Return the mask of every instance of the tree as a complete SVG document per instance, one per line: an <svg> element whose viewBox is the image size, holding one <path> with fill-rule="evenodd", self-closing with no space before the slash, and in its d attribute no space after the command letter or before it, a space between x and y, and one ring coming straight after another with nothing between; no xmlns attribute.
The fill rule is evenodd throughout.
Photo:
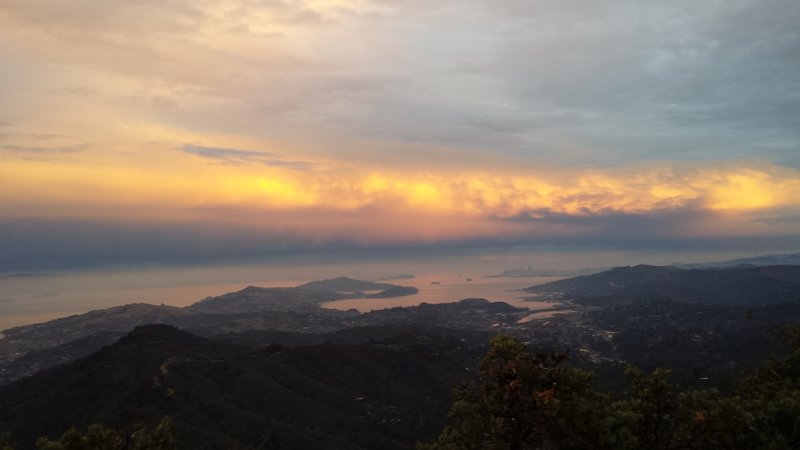
<svg viewBox="0 0 800 450"><path fill-rule="evenodd" d="M715 389L682 392L669 381L669 370L658 369L648 374L630 366L626 372L632 385L626 398L612 402L609 396L595 392L590 386L591 374L565 365L566 356L562 354L531 354L521 342L508 336L498 336L492 341L490 350L480 364L476 378L456 392L447 425L435 443L418 446L427 450L492 449L499 450L536 449L610 449L633 450L704 449L751 449L772 450L800 448L800 332L795 331L794 353L781 361L771 361L742 381L734 395L724 396Z"/></svg>
<svg viewBox="0 0 800 450"><path fill-rule="evenodd" d="M591 374L562 364L567 358L565 354L547 353L533 355L517 338L501 335L492 340L490 350L479 365L477 377L455 393L455 400L448 417L448 425L434 444L420 445L421 449L441 450L458 449L484 449L511 450L557 448L614 448L613 436L605 431L613 428L614 415L610 409L609 397L594 392L590 387Z"/></svg>
<svg viewBox="0 0 800 450"><path fill-rule="evenodd" d="M42 450L120 450L125 448L123 439L113 430L98 424L92 424L85 431L81 432L75 428L71 428L66 432L56 441L52 441L44 437L38 439L36 443L37 449Z"/></svg>
<svg viewBox="0 0 800 450"><path fill-rule="evenodd" d="M16 445L11 439L10 433L0 433L0 450L16 450Z"/></svg>
<svg viewBox="0 0 800 450"><path fill-rule="evenodd" d="M122 432L107 428L99 424L90 425L84 432L72 427L55 441L44 437L39 438L36 443L37 450L172 450L176 448L172 419L166 416L157 426L151 429L143 425L139 425L129 432ZM1 446L0 450L6 450Z"/></svg>

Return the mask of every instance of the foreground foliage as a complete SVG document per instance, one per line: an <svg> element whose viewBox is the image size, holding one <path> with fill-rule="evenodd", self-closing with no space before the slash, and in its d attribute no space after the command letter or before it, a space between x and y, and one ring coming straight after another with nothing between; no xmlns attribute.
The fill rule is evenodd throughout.
<svg viewBox="0 0 800 450"><path fill-rule="evenodd" d="M503 450L544 449L781 449L800 448L800 346L795 345L795 352L783 360L770 362L753 375L741 381L735 393L726 396L713 389L681 391L669 382L669 371L659 369L647 374L633 367L626 370L631 386L625 397L617 400L592 388L592 373L564 365L566 354L532 354L518 338L498 336L492 340L491 349L480 364L478 376L456 392L446 427L434 443L418 445L419 450L492 449Z"/></svg>
<svg viewBox="0 0 800 450"><path fill-rule="evenodd" d="M494 337L487 352L486 335L433 335L415 329L402 336L382 329L360 330L357 342L363 342L365 332L382 334L368 344L332 344L284 348L277 345L250 351L200 338L166 326L147 326L88 358L18 383L0 399L0 415L10 426L0 431L0 450L40 449L47 450L212 448L407 449L417 440L435 439L450 403L447 391L484 355L472 380L457 391L445 428L434 442L418 446L422 449L800 449L800 345L785 359L768 363L725 394L712 389L688 391L673 384L669 371L628 368L624 391L613 395L595 389L594 373L566 365L567 354L550 353L532 354L520 340L506 336ZM154 428L127 425L166 416L174 418Z"/></svg>
<svg viewBox="0 0 800 450"><path fill-rule="evenodd" d="M45 437L39 438L36 443L37 449L42 450L172 450L176 449L172 420L168 416L152 429L139 425L130 430L114 430L95 423L82 431L72 428L55 440L51 440Z"/></svg>

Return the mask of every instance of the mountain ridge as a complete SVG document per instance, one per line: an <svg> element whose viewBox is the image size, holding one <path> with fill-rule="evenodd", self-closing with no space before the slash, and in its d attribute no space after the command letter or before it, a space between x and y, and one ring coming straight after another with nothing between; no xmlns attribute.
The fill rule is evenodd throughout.
<svg viewBox="0 0 800 450"><path fill-rule="evenodd" d="M615 268L599 273L556 281L526 288L526 292L571 299L586 303L601 303L605 301L629 302L644 299L665 299L694 302L740 304L762 304L800 301L800 266L792 265L720 268L710 269L685 269L673 266L636 265Z"/></svg>
<svg viewBox="0 0 800 450"><path fill-rule="evenodd" d="M38 436L56 436L71 426L84 426L99 421L115 428L168 415L173 418L183 448L255 448L266 438L273 448L408 448L418 436L432 436L441 424L449 399L449 388L465 375L464 367L473 367L484 348L485 337L478 334L474 344L467 343L463 333L456 338L445 331L415 331L372 342L328 344L294 347L274 346L256 350L205 338L161 324L138 327L114 343L85 358L40 373L0 388L0 429L9 430L18 442L29 444Z"/></svg>

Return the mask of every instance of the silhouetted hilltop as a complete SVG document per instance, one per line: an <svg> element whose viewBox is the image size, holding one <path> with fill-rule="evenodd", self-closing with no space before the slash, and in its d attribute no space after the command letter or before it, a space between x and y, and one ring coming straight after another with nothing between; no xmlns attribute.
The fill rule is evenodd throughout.
<svg viewBox="0 0 800 450"><path fill-rule="evenodd" d="M358 280L347 277L338 277L338 278L314 281L297 286L298 289L334 292L348 292L385 290L397 286L392 284Z"/></svg>
<svg viewBox="0 0 800 450"><path fill-rule="evenodd" d="M473 327L479 329L486 327L487 321L491 324L514 324L529 313L527 309L517 308L503 302L491 302L485 299L472 298L452 303L431 304L424 302L415 307L399 307L376 310L363 314L359 324L366 325L397 324L414 324L442 326L456 328Z"/></svg>
<svg viewBox="0 0 800 450"><path fill-rule="evenodd" d="M0 429L12 430L22 438L21 442L43 435L53 436L67 428L68 422L79 424L103 421L111 425L124 425L139 421L147 422L153 418L147 405L156 404L164 400L164 393L158 377L162 375L162 366L168 358L177 357L207 361L240 353L239 348L233 345L208 340L166 325L147 325L137 328L114 344L78 361L41 372L0 389Z"/></svg>
<svg viewBox="0 0 800 450"><path fill-rule="evenodd" d="M364 297L367 298L390 298L411 295L417 294L419 291L416 287L406 286L393 286L382 291L374 294L365 294Z"/></svg>
<svg viewBox="0 0 800 450"><path fill-rule="evenodd" d="M5 338L0 341L0 360L5 354L3 343L14 341L14 352L26 352L63 344L100 332L114 332L122 334L130 332L137 325L156 323L166 323L178 326L185 326L195 314L183 308L136 303L99 310L90 311L86 313L53 320L47 322L16 327L3 331Z"/></svg>
<svg viewBox="0 0 800 450"><path fill-rule="evenodd" d="M264 311L286 311L307 308L317 308L321 303L344 298L344 296L335 292L299 288L265 288L253 286L249 286L241 290L215 297L206 298L186 308L191 311L235 313L239 312L248 313Z"/></svg>
<svg viewBox="0 0 800 450"><path fill-rule="evenodd" d="M740 258L731 260L706 263L680 264L676 264L677 267L686 268L698 268L702 269L706 268L725 267L750 266L794 265L800 265L800 253L784 254L765 255L756 257L744 258Z"/></svg>
<svg viewBox="0 0 800 450"><path fill-rule="evenodd" d="M190 311L220 313L250 313L266 311L283 311L300 310L319 307L321 303L347 298L387 298L414 294L418 292L417 288L361 281L343 277L331 280L316 281L292 288L266 288L250 286L238 291L215 297L209 297L185 308ZM381 290L374 294L366 294L361 291Z"/></svg>
<svg viewBox="0 0 800 450"><path fill-rule="evenodd" d="M403 308L361 315L357 310L343 311L320 308L320 302L340 298L343 294L302 290L295 288L267 288L249 287L240 291L206 299L186 308L137 304L91 312L45 323L18 327L8 330L4 339L0 339L0 386L48 367L69 362L93 352L143 323L166 323L204 336L227 335L260 331L276 334L299 331L305 334L322 334L346 328L373 325L391 325L416 323L458 327L469 326L485 329L497 320L506 324L523 316L519 309L516 314L495 319L495 314L485 307L470 307L467 303L430 308L426 306Z"/></svg>
<svg viewBox="0 0 800 450"><path fill-rule="evenodd" d="M631 267L620 267L596 274L557 281L527 288L526 292L546 294L592 303L605 301L624 302L647 299L663 299L679 301L733 304L768 304L800 301L800 266L779 266L739 267L719 269L683 269L671 266L654 266L640 265Z"/></svg>
<svg viewBox="0 0 800 450"><path fill-rule="evenodd" d="M57 436L70 427L100 422L112 427L123 427L138 421L147 423L167 415L173 417L181 448L260 448L312 449L323 448L409 448L418 438L434 436L443 421L451 388L472 368L485 348L485 336L453 335L443 331L409 329L387 338L386 334L374 329L365 332L379 339L369 342L291 347L271 346L258 351L199 337L163 324L140 327L113 344L84 359L40 373L0 389L0 429L12 431L12 438L29 449L37 436Z"/></svg>
<svg viewBox="0 0 800 450"><path fill-rule="evenodd" d="M99 331L58 345L39 347L15 358L10 357L0 364L0 385L60 364L65 364L90 354L115 341L126 333L118 331ZM35 341L28 344L35 345Z"/></svg>

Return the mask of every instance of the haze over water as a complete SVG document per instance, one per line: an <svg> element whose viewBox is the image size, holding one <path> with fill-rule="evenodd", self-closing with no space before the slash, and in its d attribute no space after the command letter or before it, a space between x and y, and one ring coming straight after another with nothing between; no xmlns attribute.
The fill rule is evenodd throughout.
<svg viewBox="0 0 800 450"><path fill-rule="evenodd" d="M507 277L487 278L483 275L474 273L432 273L418 276L413 279L387 280L387 282L417 287L421 291L414 295L405 296L386 299L349 299L323 303L324 307L346 310L352 308L364 312L392 307L416 306L422 302L433 303L443 303L456 301L468 298L484 298L494 301L501 301L522 307L533 307L534 303L522 301L523 294L520 290L530 286L556 280L563 277L505 278Z"/></svg>
<svg viewBox="0 0 800 450"><path fill-rule="evenodd" d="M541 246L589 251L757 250L761 253L800 250L800 99L796 94L800 61L799 8L797 0L745 0L734 2L568 2L549 0L378 2L360 0L226 1L172 0L168 2L3 0L0 8L0 273L150 264L221 265L267 257L354 253L394 258L399 253ZM444 265L424 272L460 271ZM311 272L294 278L316 278L322 274Z"/></svg>
<svg viewBox="0 0 800 450"><path fill-rule="evenodd" d="M195 266L153 266L54 272L21 276L8 274L0 278L0 330L13 327L130 303L145 303L187 306L201 299L239 290L249 285L265 287L291 287L313 280L345 276L368 280L381 280L394 284L414 286L421 290L416 295L386 299L362 299L333 302L325 306L340 309L354 308L362 311L399 306L413 306L421 302L438 303L480 297L495 301L504 301L520 306L535 306L518 301L522 294L512 291L555 279L547 277L525 278L484 278L510 268L523 267L571 269L596 268L645 263L668 264L675 262L699 262L755 255L751 252L681 253L653 252L532 252L529 248L515 251L491 252L471 255L384 259L361 261L327 261L299 258L259 263ZM400 274L413 274L415 279L390 279Z"/></svg>

